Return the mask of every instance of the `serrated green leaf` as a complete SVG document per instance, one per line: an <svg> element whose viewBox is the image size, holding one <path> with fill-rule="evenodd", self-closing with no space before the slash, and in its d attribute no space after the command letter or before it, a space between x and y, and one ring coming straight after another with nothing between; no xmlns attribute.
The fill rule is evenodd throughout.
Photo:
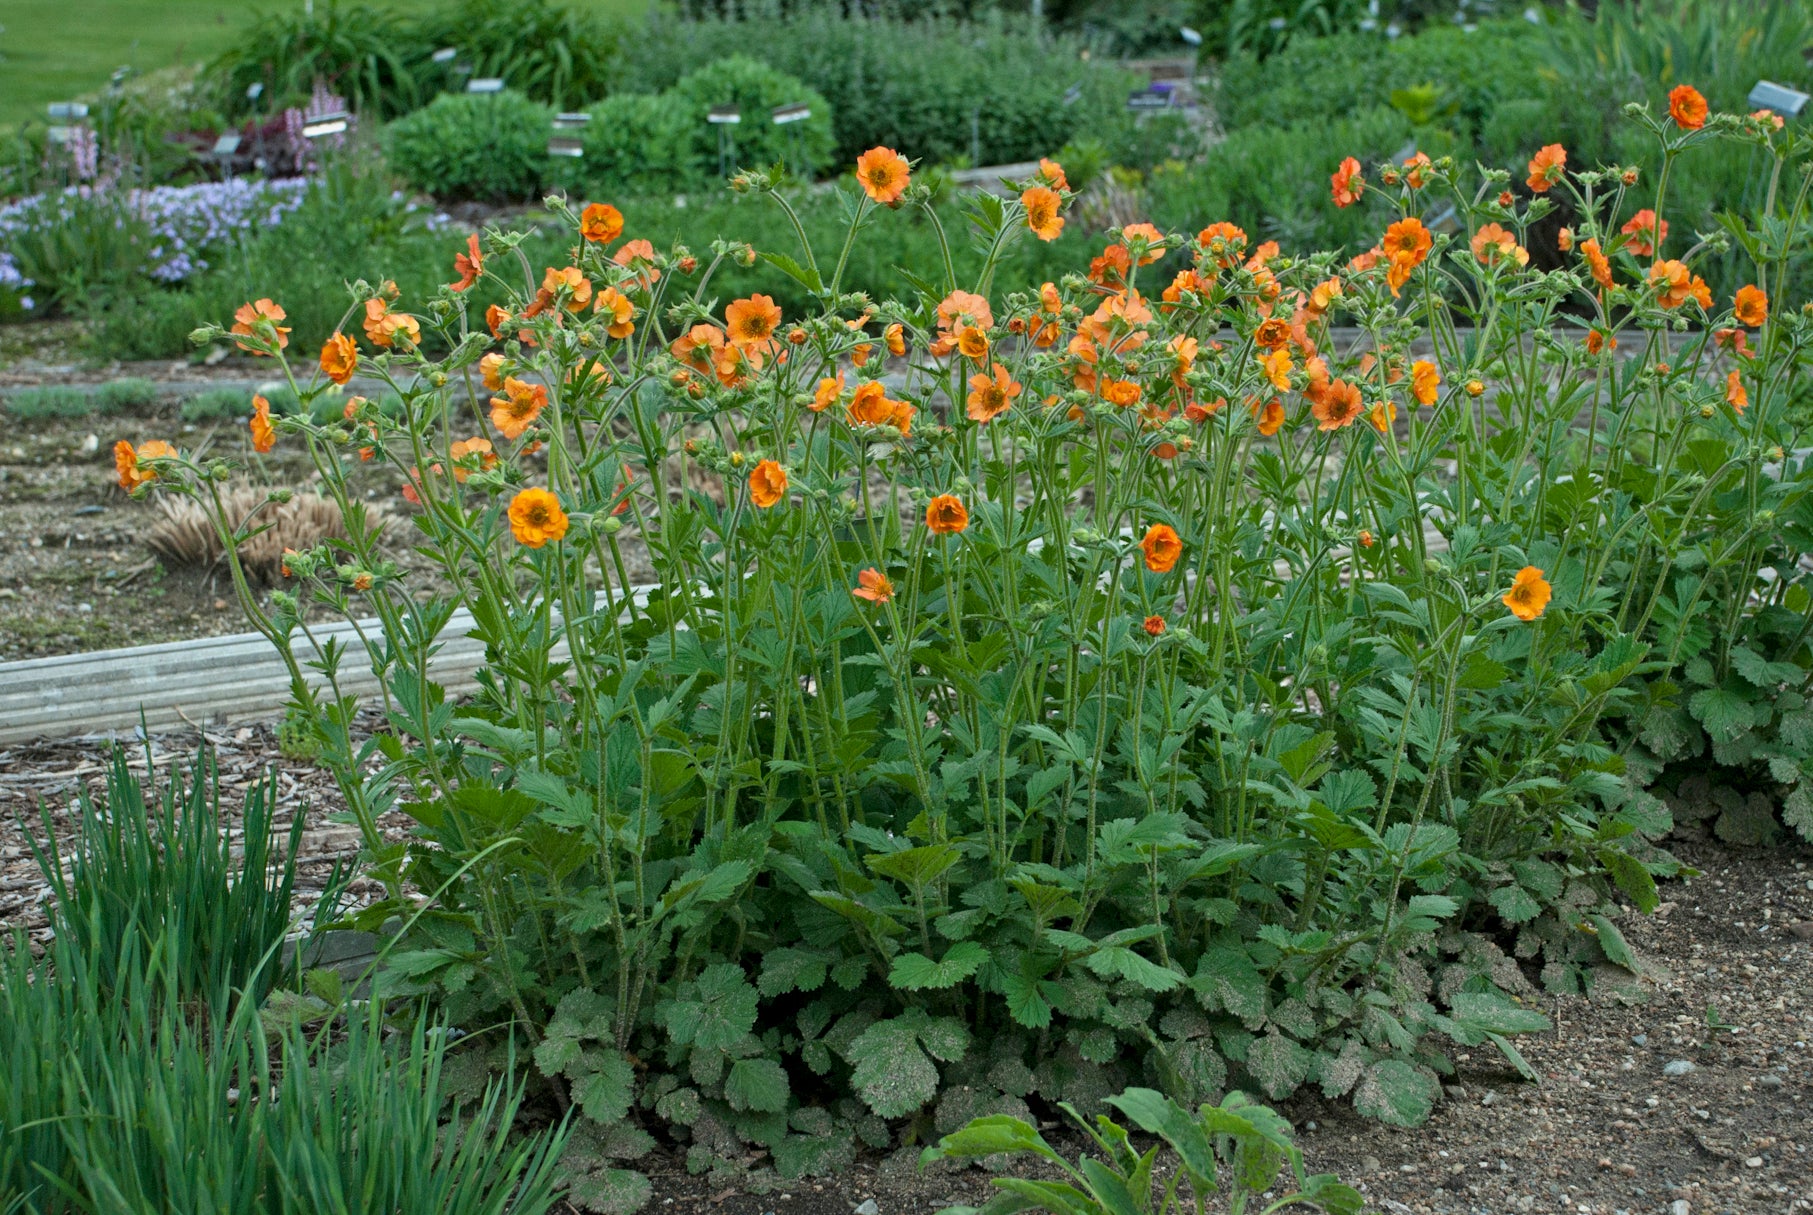
<svg viewBox="0 0 1813 1215"><path fill-rule="evenodd" d="M786 1110L790 1090L787 1075L777 1062L763 1058L737 1060L732 1064L725 1081L725 1098L733 1110L768 1113Z"/></svg>
<svg viewBox="0 0 1813 1215"><path fill-rule="evenodd" d="M1390 1125L1409 1127L1419 1125L1430 1115L1438 1092L1438 1083L1432 1075L1403 1060L1393 1058L1375 1062L1365 1070L1355 1091L1354 1104L1356 1111L1365 1116L1374 1117Z"/></svg>
<svg viewBox="0 0 1813 1215"><path fill-rule="evenodd" d="M890 984L898 990L942 989L955 986L975 973L987 959L988 953L978 942L962 941L952 946L942 959L935 962L921 953L905 953L895 958L889 976Z"/></svg>

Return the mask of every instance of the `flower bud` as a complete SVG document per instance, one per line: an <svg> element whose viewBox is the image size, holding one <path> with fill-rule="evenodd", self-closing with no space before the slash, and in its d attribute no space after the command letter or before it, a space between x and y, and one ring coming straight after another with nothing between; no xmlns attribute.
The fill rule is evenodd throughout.
<svg viewBox="0 0 1813 1215"><path fill-rule="evenodd" d="M1476 398L1482 395L1485 391L1485 386L1483 382L1475 377L1467 381L1465 385L1466 392L1471 396Z"/></svg>
<svg viewBox="0 0 1813 1215"><path fill-rule="evenodd" d="M620 518L613 515L605 518L599 526L605 535L614 535L621 531L623 524Z"/></svg>

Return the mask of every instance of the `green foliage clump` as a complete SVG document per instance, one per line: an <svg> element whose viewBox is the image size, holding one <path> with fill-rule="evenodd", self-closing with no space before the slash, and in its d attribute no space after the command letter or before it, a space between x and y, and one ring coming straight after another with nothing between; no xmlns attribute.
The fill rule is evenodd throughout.
<svg viewBox="0 0 1813 1215"><path fill-rule="evenodd" d="M256 1000L283 974L274 955L288 927L295 860L304 820L296 814L286 843L275 835L276 778L255 782L244 796L243 847L238 857L220 810L216 771L201 763L190 780L177 771L167 775L161 791L135 775L118 749L111 758L103 799L79 795L80 833L74 856L62 856L47 815L43 844L34 843L40 867L57 900L59 937L67 936L99 966L108 989L125 985L115 961L134 953L143 958L161 941L182 964L168 973L184 999L223 1003L242 991Z"/></svg>
<svg viewBox="0 0 1813 1215"><path fill-rule="evenodd" d="M1264 1207L1268 1213L1302 1204L1332 1215L1358 1215L1364 1205L1360 1193L1331 1174L1307 1175L1288 1120L1236 1090L1217 1104L1205 1103L1192 1112L1157 1090L1134 1087L1105 1100L1139 1129L1161 1141L1142 1154L1133 1147L1127 1129L1104 1112L1089 1121L1068 1104L1061 1106L1100 1153L1073 1166L1027 1121L1007 1114L975 1118L921 1153L921 1166L941 1160L1029 1154L1059 1168L1065 1180L1055 1182L996 1176L997 1196L980 1209L979 1215L1006 1215L1030 1209L1061 1215L1179 1215L1215 1195L1225 1195L1230 1211L1240 1215L1251 1202L1286 1184L1295 1188ZM1178 1175L1190 1184L1190 1198L1179 1196ZM950 1208L952 1214L978 1215L972 1208ZM1169 1157L1159 1166L1160 1152Z"/></svg>
<svg viewBox="0 0 1813 1215"><path fill-rule="evenodd" d="M680 186L691 163L691 133L684 118L660 95L618 92L587 108L591 119L583 131L583 172L587 185L597 190L634 195L658 194Z"/></svg>
<svg viewBox="0 0 1813 1215"><path fill-rule="evenodd" d="M462 87L456 64L472 76L504 78L511 88L561 109L577 107L604 95L619 52L619 26L608 17L560 0L466 0L409 14L356 0L322 0L318 4L269 12L257 18L237 41L213 60L204 73L215 102L235 117L304 103L319 82L345 98L355 111L383 118L408 114L443 91ZM454 63L435 63L433 54L444 47L456 50ZM255 103L246 96L253 83L264 89Z"/></svg>
<svg viewBox="0 0 1813 1215"><path fill-rule="evenodd" d="M385 146L392 167L413 187L446 199L472 199L497 202L522 201L533 196L546 176L552 111L513 89L493 94L442 94L427 106L390 124L385 132Z"/></svg>
<svg viewBox="0 0 1813 1215"><path fill-rule="evenodd" d="M1136 77L1084 58L1081 41L1053 35L1030 22L999 16L973 23L937 18L850 17L817 6L797 15L745 19L655 20L622 65L627 86L642 92L661 92L704 60L746 54L799 79L833 103L834 163L851 164L868 147L887 144L910 158L934 162L1008 163L1050 154L1073 136L1121 119L1125 98ZM1081 99L1067 106L1063 97L1073 83L1081 86Z"/></svg>
<svg viewBox="0 0 1813 1215"><path fill-rule="evenodd" d="M252 393L241 388L217 387L206 389L186 399L179 406L179 415L184 422L211 422L243 420L253 412ZM294 391L285 386L266 385L261 393L269 401L272 414L279 416L288 416L299 412L300 406Z"/></svg>
<svg viewBox="0 0 1813 1215"><path fill-rule="evenodd" d="M35 420L56 418L71 419L89 416L95 411L95 401L91 395L81 389L65 385L46 385L15 390L7 395L4 402L6 414L19 420Z"/></svg>
<svg viewBox="0 0 1813 1215"><path fill-rule="evenodd" d="M157 383L143 378L124 378L102 384L96 391L93 402L100 412L108 414L151 409L159 403L161 393Z"/></svg>
<svg viewBox="0 0 1813 1215"><path fill-rule="evenodd" d="M826 98L795 77L744 54L735 54L714 61L680 79L662 96L662 103L671 107L684 137L682 171L699 179L717 174L719 129L706 121L713 108L728 106L738 108L742 121L728 128L734 146L733 165L758 169L782 163L810 178L832 163L834 110ZM775 107L799 103L810 107L809 119L777 127L769 118Z"/></svg>

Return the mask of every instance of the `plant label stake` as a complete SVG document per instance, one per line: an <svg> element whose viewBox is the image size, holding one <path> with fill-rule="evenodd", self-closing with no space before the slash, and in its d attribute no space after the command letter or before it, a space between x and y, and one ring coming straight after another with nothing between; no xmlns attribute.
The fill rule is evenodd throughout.
<svg viewBox="0 0 1813 1215"><path fill-rule="evenodd" d="M771 112L772 125L789 127L791 131L789 145L794 161L793 170L796 176L803 180L810 174L806 158L803 126L799 125L811 117L811 109L806 103L792 103L774 107Z"/></svg>
<svg viewBox="0 0 1813 1215"><path fill-rule="evenodd" d="M584 156L583 132L590 122L591 114L583 112L563 112L555 115L552 121L553 129L547 148L547 155L577 159Z"/></svg>
<svg viewBox="0 0 1813 1215"><path fill-rule="evenodd" d="M740 110L734 106L713 107L707 114L707 123L716 127L718 136L719 177L728 177L734 166L734 137L730 128L741 123Z"/></svg>

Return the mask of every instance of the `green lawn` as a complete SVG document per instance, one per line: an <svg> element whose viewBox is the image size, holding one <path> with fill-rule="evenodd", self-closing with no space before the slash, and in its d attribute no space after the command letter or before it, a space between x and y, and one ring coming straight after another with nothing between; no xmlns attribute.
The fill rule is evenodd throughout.
<svg viewBox="0 0 1813 1215"><path fill-rule="evenodd" d="M29 119L44 119L46 104L100 90L116 68L126 64L142 72L204 60L228 44L237 30L273 5L215 0L0 0L0 125L10 126ZM426 8L436 0L390 0L389 8ZM641 10L642 4L607 0L613 11ZM303 0L285 0L286 5L299 6Z"/></svg>

